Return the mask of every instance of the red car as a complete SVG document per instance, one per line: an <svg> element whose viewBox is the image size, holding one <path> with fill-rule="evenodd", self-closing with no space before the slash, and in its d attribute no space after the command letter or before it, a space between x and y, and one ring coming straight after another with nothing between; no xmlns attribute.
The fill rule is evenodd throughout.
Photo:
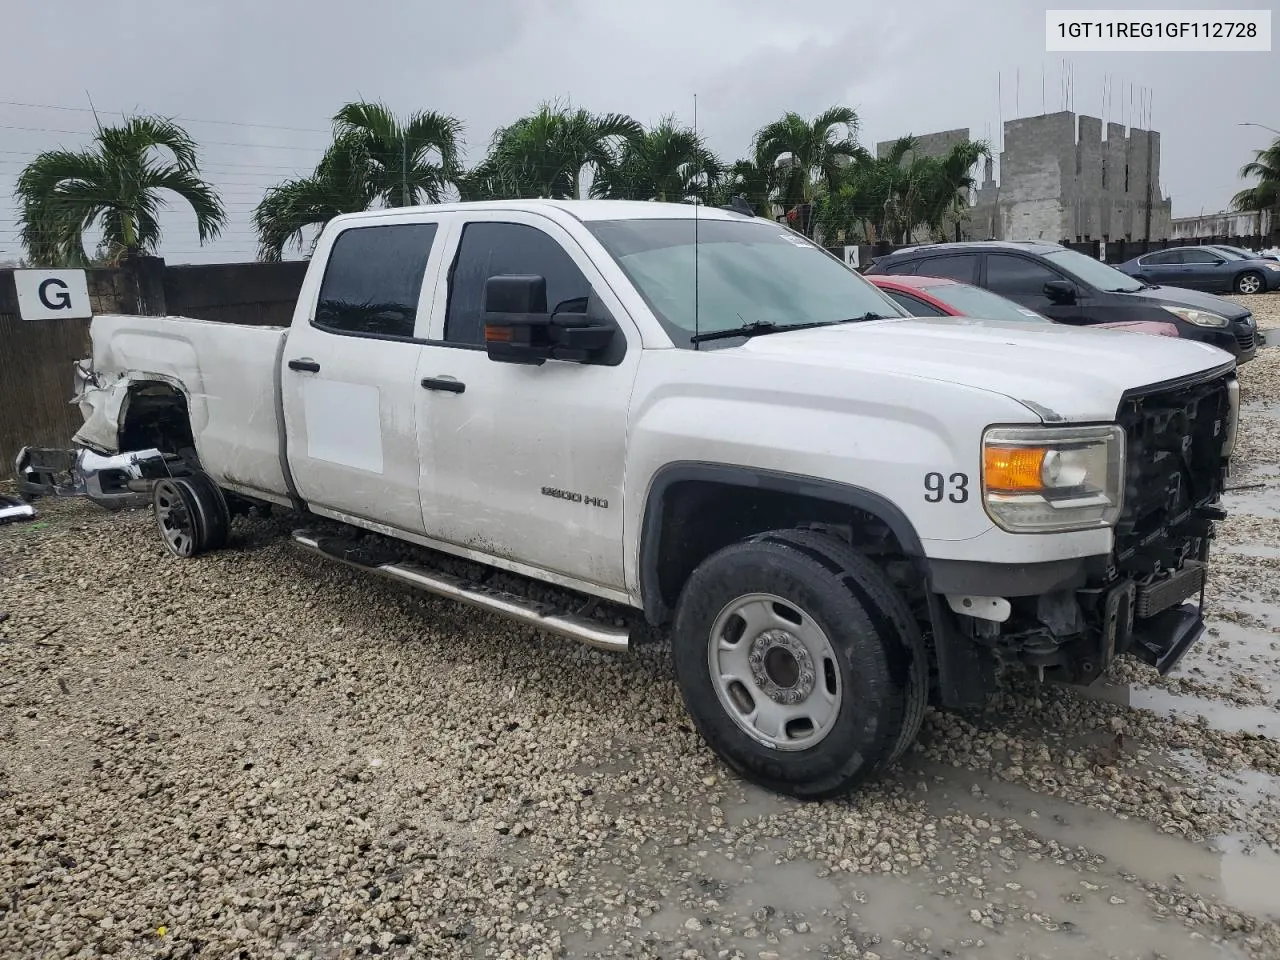
<svg viewBox="0 0 1280 960"><path fill-rule="evenodd" d="M951 279L909 275L885 275L876 274L865 277L914 316L962 316L981 319L1053 323L1047 317L987 290ZM1177 337L1179 332L1174 324L1154 321L1117 321L1090 325L1096 328L1118 329L1154 335Z"/></svg>

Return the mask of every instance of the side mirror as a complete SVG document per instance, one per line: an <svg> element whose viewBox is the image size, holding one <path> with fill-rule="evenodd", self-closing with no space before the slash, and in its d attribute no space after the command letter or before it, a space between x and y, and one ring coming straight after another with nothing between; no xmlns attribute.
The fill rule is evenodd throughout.
<svg viewBox="0 0 1280 960"><path fill-rule="evenodd" d="M1054 280L1045 283L1043 287L1043 293L1053 304L1068 305L1076 301L1077 292L1074 284L1069 281L1061 280Z"/></svg>
<svg viewBox="0 0 1280 960"><path fill-rule="evenodd" d="M483 321L486 350L490 359L495 361L539 365L550 359L584 363L595 361L613 342L618 330L611 317L599 316L603 309L592 311L591 306L597 303L594 296L566 302L583 308L580 313L557 309L554 313L547 313L545 277L533 275L502 275L490 277L485 283Z"/></svg>

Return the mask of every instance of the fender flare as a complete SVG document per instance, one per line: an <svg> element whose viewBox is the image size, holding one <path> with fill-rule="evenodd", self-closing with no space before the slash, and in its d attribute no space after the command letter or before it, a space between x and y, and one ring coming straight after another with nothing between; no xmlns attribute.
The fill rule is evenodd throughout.
<svg viewBox="0 0 1280 960"><path fill-rule="evenodd" d="M696 481L763 490L806 497L857 509L874 515L889 527L902 545L905 553L920 565L922 576L926 573L922 543L911 522L897 506L882 495L858 486L796 474L735 465L696 461L676 461L659 468L652 476L646 496L640 531L638 574L641 599L646 619L651 623L661 622L670 611L662 597L659 585L659 552L666 494L671 487L682 482Z"/></svg>

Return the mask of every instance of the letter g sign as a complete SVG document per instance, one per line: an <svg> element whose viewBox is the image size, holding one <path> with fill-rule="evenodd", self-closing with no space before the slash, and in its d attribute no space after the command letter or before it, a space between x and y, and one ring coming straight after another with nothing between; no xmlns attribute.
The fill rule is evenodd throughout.
<svg viewBox="0 0 1280 960"><path fill-rule="evenodd" d="M85 272L81 270L14 270L13 275L21 317L28 321L87 319L92 317L92 308L88 292Z"/></svg>
<svg viewBox="0 0 1280 960"><path fill-rule="evenodd" d="M50 277L40 283L38 289L38 296L42 304L50 310L58 311L71 309L72 303L68 285L62 280L56 277Z"/></svg>

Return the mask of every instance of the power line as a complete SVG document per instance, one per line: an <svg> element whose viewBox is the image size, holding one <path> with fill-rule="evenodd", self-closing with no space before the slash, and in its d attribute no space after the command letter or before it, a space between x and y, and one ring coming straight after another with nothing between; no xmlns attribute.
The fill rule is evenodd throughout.
<svg viewBox="0 0 1280 960"><path fill-rule="evenodd" d="M296 127L274 124L264 124L242 121L220 120L176 116L169 119L186 123L201 123L297 132L314 133L332 136L332 130L327 129ZM60 105L38 104L5 100L0 100L0 105L83 113L94 113L93 109L85 107L76 107ZM99 109L97 113L106 113L123 117L137 115L137 111L133 112Z"/></svg>

